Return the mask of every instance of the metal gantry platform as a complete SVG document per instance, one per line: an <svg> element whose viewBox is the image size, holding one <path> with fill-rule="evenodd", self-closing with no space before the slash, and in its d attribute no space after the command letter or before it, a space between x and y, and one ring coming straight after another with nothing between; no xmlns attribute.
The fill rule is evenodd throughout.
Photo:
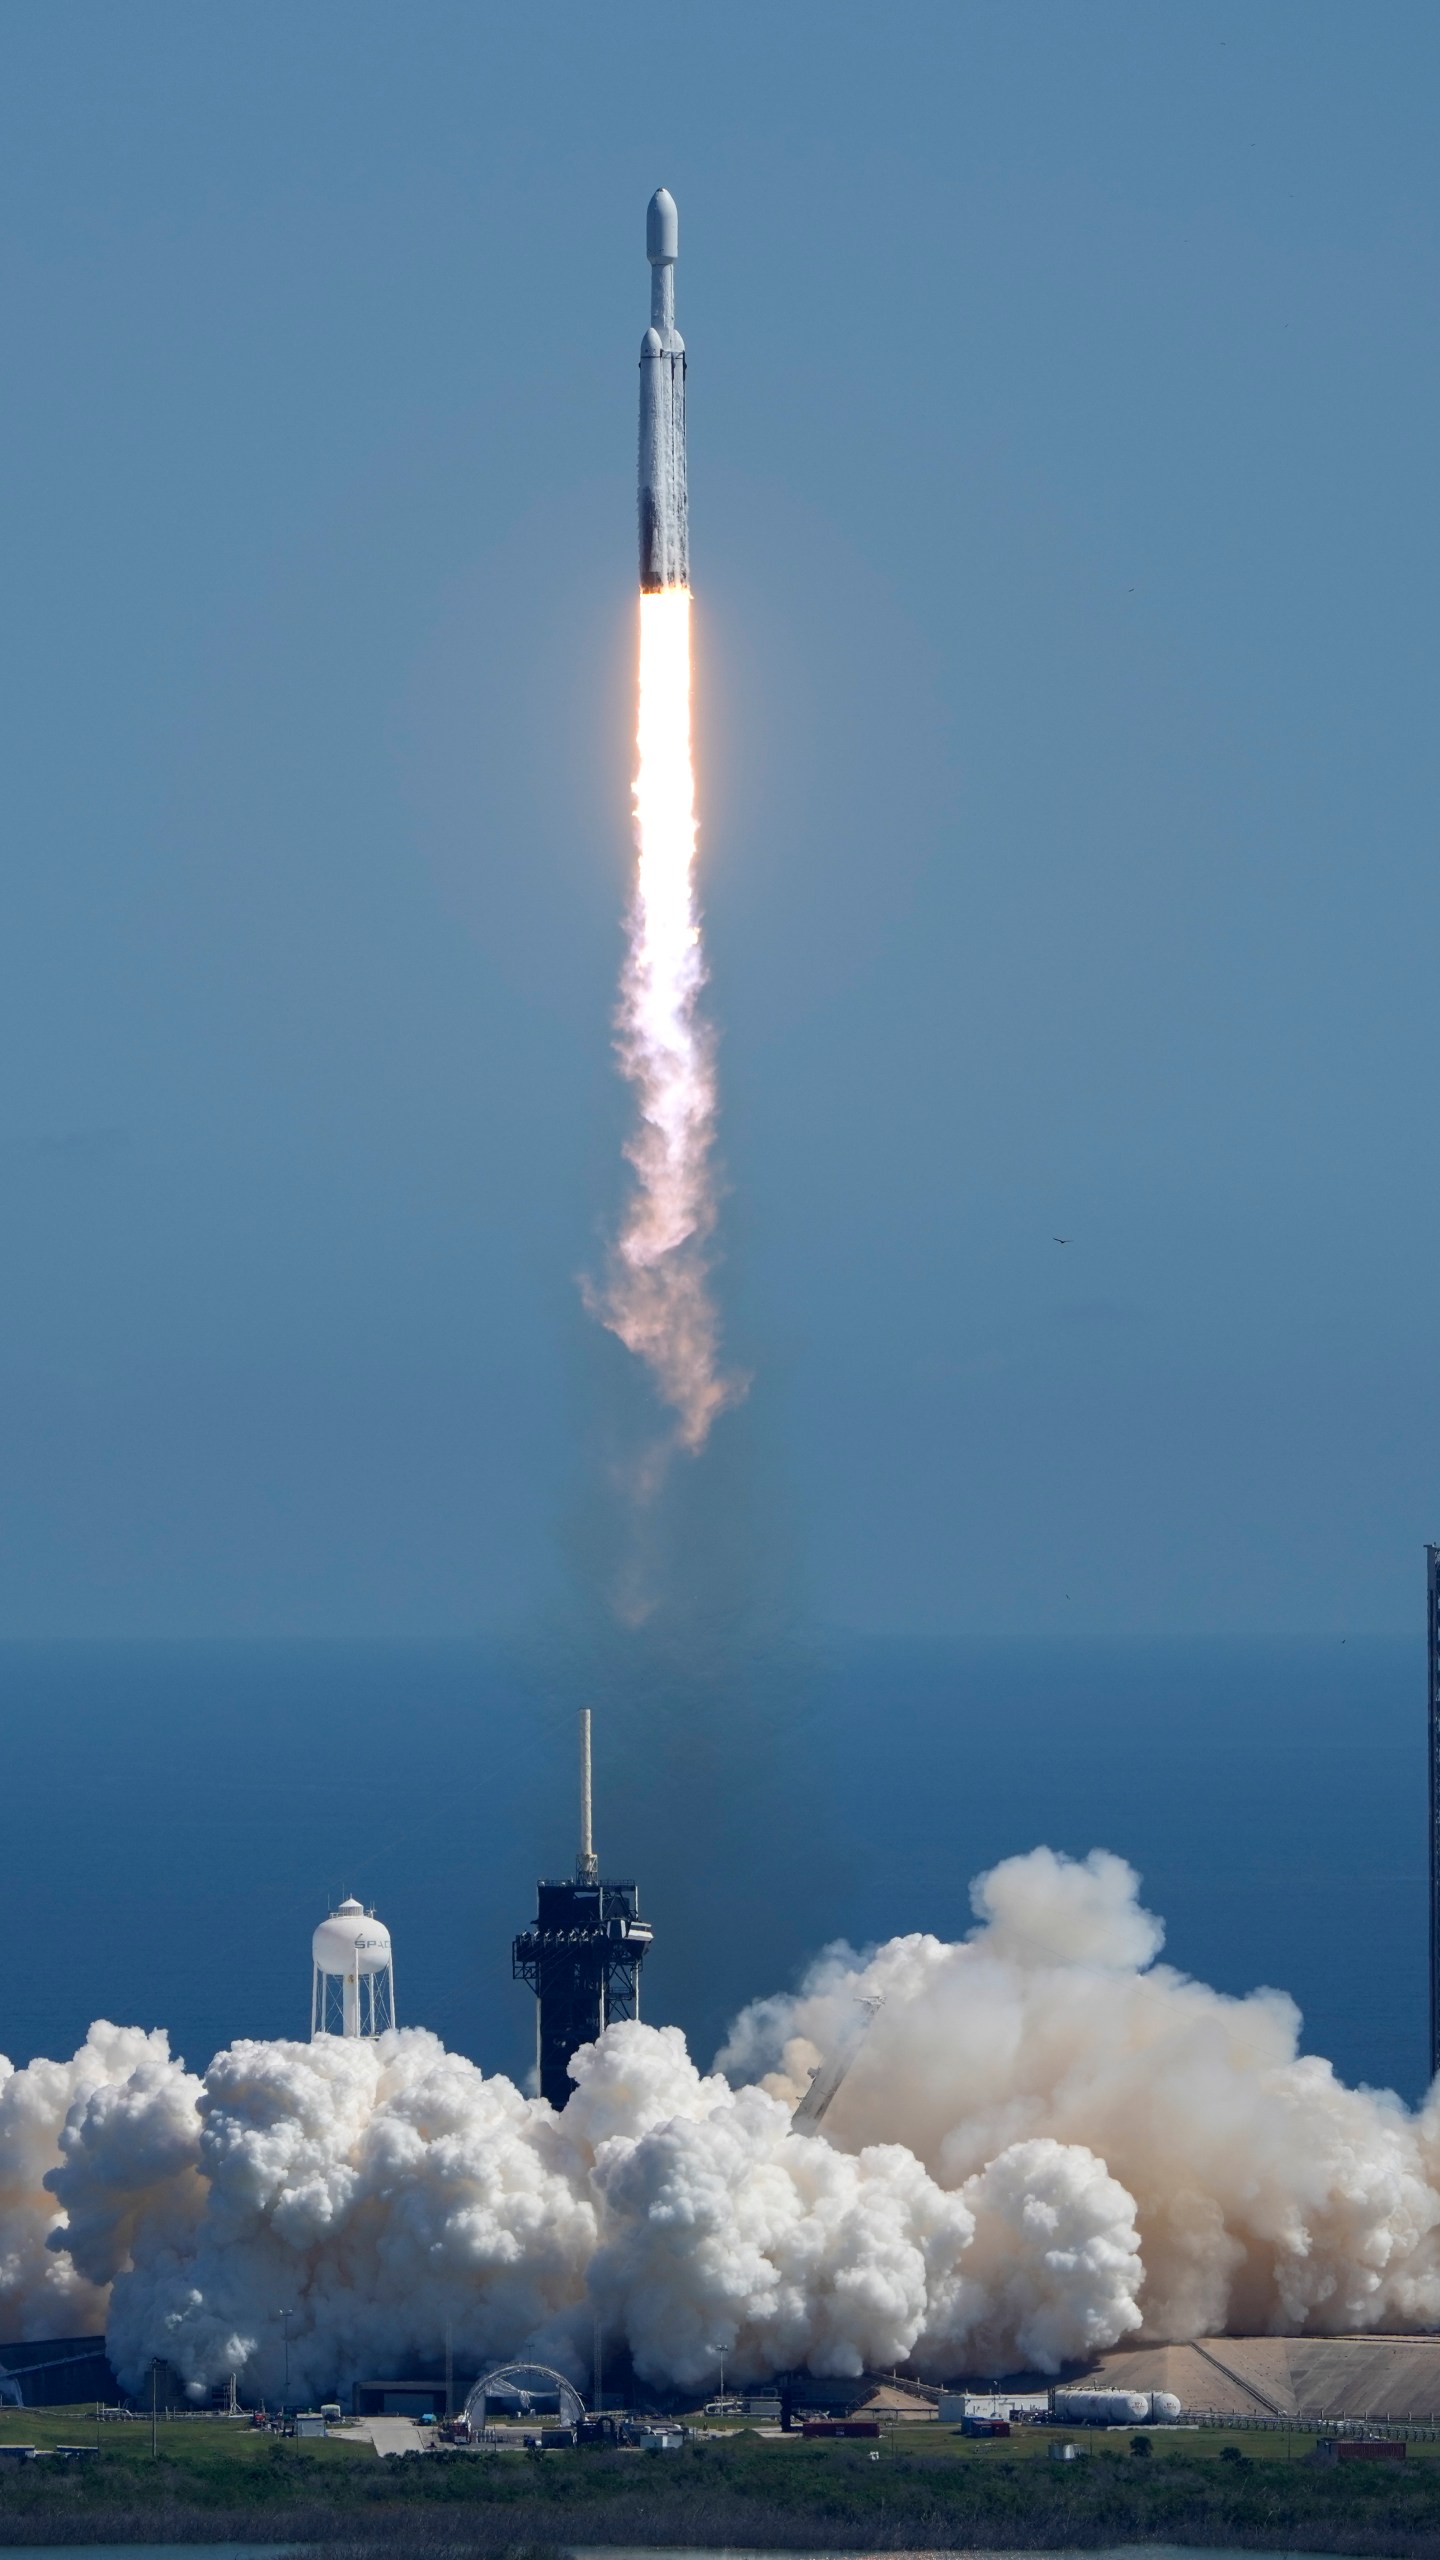
<svg viewBox="0 0 1440 2560"><path fill-rule="evenodd" d="M574 1878L538 1882L536 1922L513 1940L512 1971L534 1991L537 2001L537 2062L540 2092L557 2109L563 2108L572 2090L568 2067L571 2056L614 2021L639 2017L639 1970L654 1933L640 1917L634 1880L602 1879L592 1843L590 1710L580 1716L580 1780L581 1840Z"/></svg>
<svg viewBox="0 0 1440 2560"><path fill-rule="evenodd" d="M1427 1725L1427 1767L1430 1771L1430 2080L1440 2071L1440 1546L1427 1546L1425 1553L1425 1665L1430 1683L1430 1721Z"/></svg>

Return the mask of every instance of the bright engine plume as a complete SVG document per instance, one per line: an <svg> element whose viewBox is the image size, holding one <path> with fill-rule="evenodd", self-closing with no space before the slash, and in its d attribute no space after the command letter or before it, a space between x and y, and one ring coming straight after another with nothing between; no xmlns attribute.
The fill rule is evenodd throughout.
<svg viewBox="0 0 1440 2560"><path fill-rule="evenodd" d="M695 885L696 818L692 750L684 347L674 322L674 272L679 230L673 199L661 188L649 207L647 241L652 273L652 319L642 345L639 455L640 613L635 817L638 859L618 1017L618 1055L638 1105L638 1124L625 1149L636 1176L603 1291L588 1293L592 1309L648 1367L661 1397L677 1416L677 1439L692 1452L702 1447L716 1414L735 1397L738 1384L721 1373L707 1249L716 1217L712 1158L716 1098L712 1040L697 1008L706 975Z"/></svg>

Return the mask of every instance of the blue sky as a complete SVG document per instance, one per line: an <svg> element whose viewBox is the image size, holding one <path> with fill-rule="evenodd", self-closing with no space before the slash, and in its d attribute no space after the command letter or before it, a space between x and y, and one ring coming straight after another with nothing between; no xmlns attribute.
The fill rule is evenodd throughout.
<svg viewBox="0 0 1440 2560"><path fill-rule="evenodd" d="M0 937L0 1633L437 1635L538 1625L563 1601L620 1355L586 1323L574 1287L616 1205L623 1108L606 1057L627 860L635 359L647 309L643 206L662 179L681 206L680 319L689 343L704 883L724 1086L726 1330L755 1387L717 1452L813 1623L929 1634L1397 1629L1416 1623L1421 1541L1440 1534L1434 653L1438 19L1429 6L1043 0L771 7L635 8L12 2L0 24L5 929Z"/></svg>

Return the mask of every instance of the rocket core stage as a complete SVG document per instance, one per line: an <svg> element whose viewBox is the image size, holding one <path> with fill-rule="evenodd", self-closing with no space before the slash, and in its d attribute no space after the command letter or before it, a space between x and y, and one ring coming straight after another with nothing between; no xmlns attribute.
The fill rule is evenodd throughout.
<svg viewBox="0 0 1440 2560"><path fill-rule="evenodd" d="M643 1506L657 1497L671 1450L701 1451L715 1417L744 1393L744 1381L721 1373L717 1314L708 1285L717 1191L712 1168L716 1105L713 1042L698 1006L706 975L695 875L697 824L692 753L684 348L673 324L678 222L672 197L662 188L650 201L647 223L655 318L642 347L639 454L640 595L634 810L638 853L616 1024L616 1052L638 1108L625 1149L634 1177L603 1287L582 1283L588 1307L648 1369L657 1396L676 1419L673 1436L655 1444L631 1478L632 1500ZM627 1581L620 1614L645 1616L654 1597Z"/></svg>
<svg viewBox="0 0 1440 2560"><path fill-rule="evenodd" d="M647 212L647 252L652 272L651 323L641 344L638 472L640 588L647 593L688 586L688 511L685 413L686 356L683 341L675 327L674 269L678 254L678 215L674 200L663 186L652 197Z"/></svg>

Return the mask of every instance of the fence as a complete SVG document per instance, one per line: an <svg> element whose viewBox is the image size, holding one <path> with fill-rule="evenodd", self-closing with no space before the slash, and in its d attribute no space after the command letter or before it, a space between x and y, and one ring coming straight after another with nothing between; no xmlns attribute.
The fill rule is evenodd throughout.
<svg viewBox="0 0 1440 2560"><path fill-rule="evenodd" d="M1292 2415L1249 2415L1218 2409L1188 2408L1176 2424L1223 2429L1227 2431L1314 2434L1318 2436L1358 2438L1380 2434L1412 2442L1440 2442L1440 2417L1434 2416L1423 2420L1391 2418L1384 2413L1366 2413L1363 2417L1333 2418L1314 2411L1298 2410ZM1138 2421L1133 2425L1143 2428L1148 2422ZM1128 2423L1124 2431L1133 2431Z"/></svg>

